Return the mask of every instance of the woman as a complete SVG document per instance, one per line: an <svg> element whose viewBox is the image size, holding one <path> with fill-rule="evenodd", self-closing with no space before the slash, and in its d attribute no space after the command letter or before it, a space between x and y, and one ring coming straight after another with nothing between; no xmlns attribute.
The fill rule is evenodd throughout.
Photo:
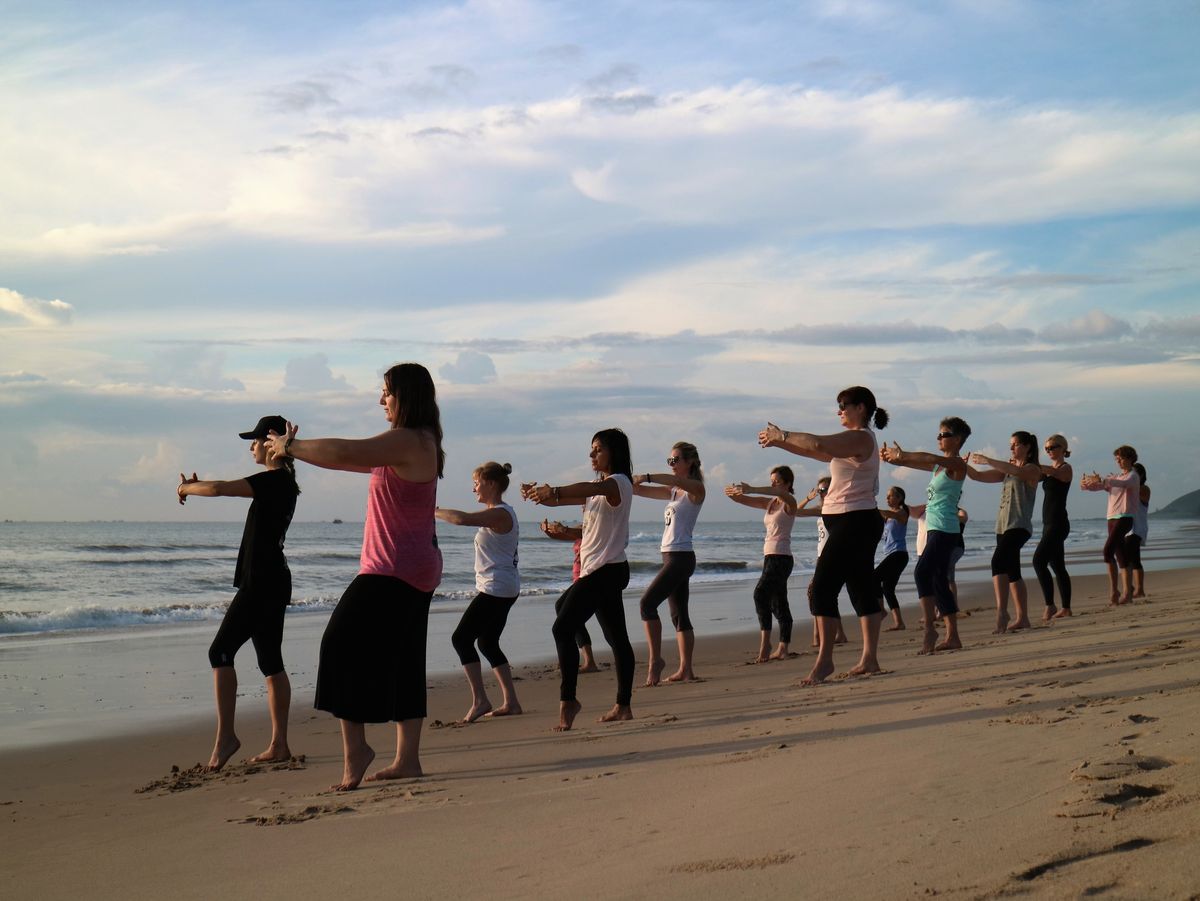
<svg viewBox="0 0 1200 901"><path fill-rule="evenodd" d="M1130 565L1126 551L1125 538L1132 530L1134 514L1139 502L1139 479L1134 467L1137 462L1137 451L1130 446L1122 445L1114 450L1114 458L1119 471L1103 478L1094 472L1081 480L1082 490L1108 492L1107 518L1108 536L1103 549L1103 558L1107 566L1110 582L1110 607L1130 603L1132 597ZM1118 570L1120 570L1121 585L1118 589Z"/></svg>
<svg viewBox="0 0 1200 901"><path fill-rule="evenodd" d="M634 657L628 635L621 595L629 580L629 567L625 553L633 492L630 448L627 436L618 428L609 428L594 434L589 455L597 480L560 486L530 483L520 486L523 498L544 506L584 505L581 552L581 574L555 605L558 613L552 630L558 653L560 669L560 720L554 731L569 731L581 708L576 695L579 660L576 635L590 616L595 615L613 652L617 677L616 704L598 722L632 720L631 705Z"/></svg>
<svg viewBox="0 0 1200 901"><path fill-rule="evenodd" d="M859 619L864 645L859 663L848 672L853 675L880 672L877 654L880 623L881 601L874 575L874 555L884 524L877 507L879 450L871 425L881 429L887 426L888 413L877 405L874 394L862 385L844 389L837 397L838 415L844 431L829 436L785 430L770 422L759 434L760 447L776 447L830 464L831 482L820 513L829 536L815 566L811 611L817 619L820 638L818 656L810 674L801 684L819 684L834 672L833 651L838 619L838 594L845 585Z"/></svg>
<svg viewBox="0 0 1200 901"><path fill-rule="evenodd" d="M959 417L947 417L940 422L937 437L939 453L905 452L897 445L881 448L881 458L892 464L932 472L923 513L926 523L925 540L914 573L923 619L923 640L921 654L931 654L937 651L962 648L957 625L959 609L955 592L951 589L954 552L958 547L960 535L958 504L969 468L961 455L962 448L971 433L970 425ZM938 643L935 622L938 611L946 628L945 638Z"/></svg>
<svg viewBox="0 0 1200 901"><path fill-rule="evenodd" d="M368 498L359 573L343 594L331 616L322 639L314 704L340 719L344 758L343 780L330 788L338 792L357 788L376 754L366 741L365 723L397 722L394 762L370 776L368 781L422 776L419 751L426 706L426 640L430 602L441 577L442 561L435 530L436 487L444 469L443 435L434 384L428 371L417 363L400 363L385 372L380 399L390 429L367 439L296 439L297 428L289 424L286 433L267 439L273 453L329 469L369 474Z"/></svg>
<svg viewBox="0 0 1200 901"><path fill-rule="evenodd" d="M663 566L642 595L640 606L649 652L646 686L658 686L665 663L662 654L662 626L657 609L666 599L672 622L675 628L679 657L678 669L665 680L669 682L698 681L693 669L694 631L688 614L689 580L697 567L693 544L693 530L706 494L697 447L687 442L676 442L666 459L671 473L646 473L633 477L634 494L668 502L664 514L665 526L660 548Z"/></svg>
<svg viewBox="0 0 1200 901"><path fill-rule="evenodd" d="M889 509L881 509L880 513L884 518L883 552L884 558L875 569L875 576L892 615L893 623L886 631L898 631L906 629L896 593L896 586L909 561L907 549L907 527L910 516L904 489L898 486L891 486L885 498Z"/></svg>
<svg viewBox="0 0 1200 901"><path fill-rule="evenodd" d="M816 517L817 541L816 558L819 558L826 542L828 535L821 517L821 509L831 481L830 476L821 476L815 486L798 505L796 513L797 517ZM840 615L837 621L835 644L845 644L847 640ZM811 646L815 648L819 647L819 630L815 617L812 626L812 635ZM812 580L810 579L806 588L806 594L810 607L812 602ZM817 501L815 507L807 506L815 500Z"/></svg>
<svg viewBox="0 0 1200 901"><path fill-rule="evenodd" d="M753 593L754 604L760 627L760 644L755 663L787 659L793 622L787 595L787 583L794 565L790 541L798 507L793 491L794 475L789 466L778 466L770 470L770 486L754 487L744 482L727 486L724 491L731 500L746 506L763 509L766 532L762 573ZM779 644L773 654L770 649L772 614L779 623Z"/></svg>
<svg viewBox="0 0 1200 901"><path fill-rule="evenodd" d="M582 527L568 526L559 521L550 521L544 518L540 526L543 533L551 539L572 542L573 557L572 574L572 582L579 580L581 571L580 550L582 543ZM585 625L581 625L576 633L576 641L580 654L579 673L591 673L600 671L593 653L591 636ZM556 617L561 611L562 596L555 603Z"/></svg>
<svg viewBox="0 0 1200 901"><path fill-rule="evenodd" d="M451 509L437 508L436 518L453 525L477 527L474 544L477 595L464 613L451 639L465 672L472 694L471 706L461 722L470 723L483 716L496 717L523 713L516 695L510 664L498 644L510 611L519 596L518 548L519 526L513 508L503 502L503 494L509 486L510 463L487 462L476 468L472 476L472 488L477 500L485 506L484 510L472 513ZM486 657L500 686L503 698L502 705L494 710L484 688L479 651Z"/></svg>
<svg viewBox="0 0 1200 901"><path fill-rule="evenodd" d="M1065 542L1071 530L1067 508L1067 495L1073 479L1073 470L1067 460L1071 453L1064 436L1056 434L1048 438L1044 449L1051 462L1040 467L1043 490L1042 535L1034 554L1032 564L1044 597L1045 604L1044 621L1071 616L1072 585L1065 563ZM1058 609L1055 604L1054 583L1051 570L1057 578L1062 608Z"/></svg>
<svg viewBox="0 0 1200 901"><path fill-rule="evenodd" d="M1029 628L1027 591L1020 569L1020 550L1032 535L1032 518L1038 484L1042 477L1038 456L1038 440L1031 432L1017 431L1010 438L1010 460L1001 461L977 452L971 455L970 463L991 467L988 471L970 473L972 479L987 483L1002 482L1001 500L996 523L996 546L991 563L991 568L997 611L995 634ZM1017 618L1010 623L1008 599L1011 591Z"/></svg>
<svg viewBox="0 0 1200 901"><path fill-rule="evenodd" d="M285 612L291 598L291 574L282 550L299 491L291 462L270 453L265 440L270 430L284 430L286 421L280 416L266 416L249 432L239 433L239 438L251 440L250 454L265 471L232 481L203 481L181 474L177 494L181 506L189 496L252 498L247 515L233 581L238 590L226 612L208 654L213 673L217 718L216 740L206 770L218 772L241 746L234 729L237 687L234 657L248 639L253 643L260 671L265 676L272 734L269 746L249 762L287 761L291 756L287 736L291 689L281 652Z"/></svg>
<svg viewBox="0 0 1200 901"><path fill-rule="evenodd" d="M1145 598L1145 575L1141 559L1141 550L1148 537L1148 512L1151 490L1147 482L1146 468L1139 462L1134 464L1134 469L1138 474L1140 482L1139 493L1139 502L1134 512L1132 528L1125 541L1132 579L1132 598L1136 599Z"/></svg>

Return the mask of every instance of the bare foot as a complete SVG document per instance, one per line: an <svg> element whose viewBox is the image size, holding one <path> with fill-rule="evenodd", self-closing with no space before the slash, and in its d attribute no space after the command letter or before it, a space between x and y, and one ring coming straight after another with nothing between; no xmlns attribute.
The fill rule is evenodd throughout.
<svg viewBox="0 0 1200 901"><path fill-rule="evenodd" d="M661 675L665 667L665 660L661 659L649 661L647 676L645 683L646 687L653 687L658 685L661 680Z"/></svg>
<svg viewBox="0 0 1200 901"><path fill-rule="evenodd" d="M1125 605L1131 603L1132 599L1130 594L1123 594L1119 602L1120 605Z"/></svg>
<svg viewBox="0 0 1200 901"><path fill-rule="evenodd" d="M1148 595L1143 591L1139 592L1135 592L1132 596L1134 599L1145 599Z"/></svg>
<svg viewBox="0 0 1200 901"><path fill-rule="evenodd" d="M997 613L996 627L991 634L1004 634L1007 630L1010 617L1007 611L1002 611Z"/></svg>
<svg viewBox="0 0 1200 901"><path fill-rule="evenodd" d="M1049 622L1054 618L1058 608L1053 604L1048 604L1044 610L1042 620L1044 622Z"/></svg>
<svg viewBox="0 0 1200 901"><path fill-rule="evenodd" d="M937 640L937 631L932 628L925 628L923 635L922 649L918 652L921 655L928 655L935 652Z"/></svg>
<svg viewBox="0 0 1200 901"><path fill-rule="evenodd" d="M241 745L240 741L235 735L223 742L219 740L215 745L210 760L205 768L206 772L218 772L237 751Z"/></svg>
<svg viewBox="0 0 1200 901"><path fill-rule="evenodd" d="M594 662L581 664L578 671L580 673L592 673L599 672L599 666Z"/></svg>
<svg viewBox="0 0 1200 901"><path fill-rule="evenodd" d="M848 675L856 676L863 675L872 675L882 671L877 661L861 661L854 667L848 671Z"/></svg>
<svg viewBox="0 0 1200 901"><path fill-rule="evenodd" d="M1058 610L1054 615L1054 619L1070 617L1073 615L1071 609L1063 608Z"/></svg>
<svg viewBox="0 0 1200 901"><path fill-rule="evenodd" d="M1026 629L1031 628L1031 624L1027 617L1022 617L1008 625L1008 631L1013 632Z"/></svg>
<svg viewBox="0 0 1200 901"><path fill-rule="evenodd" d="M558 725L554 727L554 731L559 732L569 731L572 727L574 721L581 710L581 704L577 701L562 701L560 704L560 720Z"/></svg>
<svg viewBox="0 0 1200 901"><path fill-rule="evenodd" d="M362 780L366 770L375 758L375 752L369 745L363 744L360 750L352 756L347 756L344 761L343 782L330 786L331 790L340 792L356 789Z"/></svg>
<svg viewBox="0 0 1200 901"><path fill-rule="evenodd" d="M767 663L771 659L769 655L765 655L761 652L752 662L756 664L760 664Z"/></svg>
<svg viewBox="0 0 1200 901"><path fill-rule="evenodd" d="M785 647L781 646L769 655L769 660L783 660L788 658L788 652Z"/></svg>
<svg viewBox="0 0 1200 901"><path fill-rule="evenodd" d="M485 699L481 702L476 702L471 706L466 714L460 721L462 723L471 723L492 711L492 706L489 700Z"/></svg>
<svg viewBox="0 0 1200 901"><path fill-rule="evenodd" d="M681 668L674 673L665 678L665 682L696 682L701 681L691 668L685 669Z"/></svg>
<svg viewBox="0 0 1200 901"><path fill-rule="evenodd" d="M265 751L253 757L249 758L249 762L254 763L279 762L284 762L290 759L292 755L288 746L285 744L280 747L275 745L269 746Z"/></svg>
<svg viewBox="0 0 1200 901"><path fill-rule="evenodd" d="M630 706L626 705L615 704L610 711L597 719L598 723L633 720L633 715Z"/></svg>
<svg viewBox="0 0 1200 901"><path fill-rule="evenodd" d="M514 715L519 715L523 714L523 710L517 702L510 703L505 703L485 714L486 717L500 717Z"/></svg>
<svg viewBox="0 0 1200 901"><path fill-rule="evenodd" d="M1119 606L1120 602L1120 593L1115 590L1111 592L1110 597L1109 606Z"/></svg>
<svg viewBox="0 0 1200 901"><path fill-rule="evenodd" d="M835 645L848 643L848 639L844 632L839 632L839 634L835 637L834 642Z"/></svg>
<svg viewBox="0 0 1200 901"><path fill-rule="evenodd" d="M961 649L962 647L961 640L957 638L953 639L948 639L938 643L935 647L935 651L954 650Z"/></svg>
<svg viewBox="0 0 1200 901"><path fill-rule="evenodd" d="M888 627L884 630L888 632L898 631L902 631L906 630L906 625L902 622L898 623Z"/></svg>
<svg viewBox="0 0 1200 901"><path fill-rule="evenodd" d="M418 778L424 775L422 768L418 765L406 767L394 762L388 766L377 771L363 781L369 782L408 778Z"/></svg>
<svg viewBox="0 0 1200 901"><path fill-rule="evenodd" d="M800 684L806 686L816 685L824 682L834 671L834 666L831 662L823 666L818 662L814 666L808 677L802 680Z"/></svg>

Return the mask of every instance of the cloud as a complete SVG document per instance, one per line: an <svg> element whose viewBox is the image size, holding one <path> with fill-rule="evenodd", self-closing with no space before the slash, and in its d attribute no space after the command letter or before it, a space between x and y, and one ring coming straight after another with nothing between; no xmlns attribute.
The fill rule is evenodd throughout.
<svg viewBox="0 0 1200 901"><path fill-rule="evenodd" d="M617 94L599 95L587 97L584 101L585 107L595 111L625 115L632 115L647 109L655 108L658 104L657 98L647 93L639 91L630 91Z"/></svg>
<svg viewBox="0 0 1200 901"><path fill-rule="evenodd" d="M1132 334L1134 329L1128 322L1113 317L1099 310L1093 310L1083 316L1070 320L1051 324L1040 331L1039 336L1042 340L1057 343L1068 343L1089 342L1122 338Z"/></svg>
<svg viewBox="0 0 1200 901"><path fill-rule="evenodd" d="M308 356L290 359L286 365L283 388L284 392L294 392L313 393L329 391L345 391L356 390L347 381L344 376L335 376L328 364L328 357L323 353L317 353Z"/></svg>
<svg viewBox="0 0 1200 901"><path fill-rule="evenodd" d="M149 365L149 378L156 384L204 390L231 391L244 391L246 386L238 379L225 376L222 371L226 358L225 351L217 347L189 344L181 344L157 353Z"/></svg>
<svg viewBox="0 0 1200 901"><path fill-rule="evenodd" d="M497 374L493 360L486 354L468 350L459 353L457 358L454 362L445 364L438 369L441 376L451 382L463 384L481 384L495 380Z"/></svg>
<svg viewBox="0 0 1200 901"><path fill-rule="evenodd" d="M600 93L608 93L624 87L637 84L639 77L638 68L631 64L622 63L614 65L602 72L586 80L583 85L591 92Z"/></svg>
<svg viewBox="0 0 1200 901"><path fill-rule="evenodd" d="M276 111L286 113L305 112L318 108L337 107L339 103L334 95L332 85L317 80L300 80L265 90L261 94L269 107Z"/></svg>
<svg viewBox="0 0 1200 901"><path fill-rule="evenodd" d="M0 288L0 313L6 314L19 320L28 325L42 327L62 326L70 323L74 312L72 305L57 299L48 301L25 296L11 289Z"/></svg>
<svg viewBox="0 0 1200 901"><path fill-rule="evenodd" d="M46 378L40 375L21 371L9 373L0 373L0 384L14 384L40 382L47 382Z"/></svg>
<svg viewBox="0 0 1200 901"><path fill-rule="evenodd" d="M1161 341L1186 344L1193 344L1200 336L1200 314L1191 316L1176 318L1157 319L1142 327L1138 333L1138 337L1156 341Z"/></svg>

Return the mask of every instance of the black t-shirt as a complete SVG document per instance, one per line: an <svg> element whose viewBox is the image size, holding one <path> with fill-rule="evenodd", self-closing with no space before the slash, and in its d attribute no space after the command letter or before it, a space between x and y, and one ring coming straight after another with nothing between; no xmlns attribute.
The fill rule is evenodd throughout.
<svg viewBox="0 0 1200 901"><path fill-rule="evenodd" d="M248 511L233 584L241 589L273 587L272 583L291 577L283 551L285 537L295 509L297 488L293 474L283 467L257 473L246 478L251 487L254 496Z"/></svg>

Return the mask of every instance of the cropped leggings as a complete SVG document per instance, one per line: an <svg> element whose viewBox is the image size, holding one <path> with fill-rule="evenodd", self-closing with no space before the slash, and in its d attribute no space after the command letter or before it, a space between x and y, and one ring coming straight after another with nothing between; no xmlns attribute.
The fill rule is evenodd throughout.
<svg viewBox="0 0 1200 901"><path fill-rule="evenodd" d="M265 676L273 676L284 670L281 648L286 608L290 602L291 586L290 575L282 584L269 590L239 589L230 604L208 652L210 665L214 668L234 665L234 658L239 649L249 640L253 643L260 671Z"/></svg>
<svg viewBox="0 0 1200 901"><path fill-rule="evenodd" d="M671 620L677 632L693 631L693 627L687 612L690 594L689 581L696 568L696 557L694 552L676 552L662 552L663 566L646 589L640 601L641 619L646 622L659 621L658 608L663 600L667 600Z"/></svg>
<svg viewBox="0 0 1200 901"><path fill-rule="evenodd" d="M1130 532L1126 537L1124 542L1126 555L1129 568L1134 570L1144 571L1141 559L1141 551L1142 541L1141 537Z"/></svg>
<svg viewBox="0 0 1200 901"><path fill-rule="evenodd" d="M478 641L478 648L493 669L506 665L509 661L499 646L499 639L505 627L508 615L518 597L502 598L480 592L472 601L464 613L451 638L452 643L463 666L480 663L480 658L475 646Z"/></svg>
<svg viewBox="0 0 1200 901"><path fill-rule="evenodd" d="M936 605L943 615L957 614L959 610L955 595L950 586L954 579L954 560L959 549L957 534L931 530L927 534L925 547L916 564L914 575L918 596L922 598L933 597Z"/></svg>
<svg viewBox="0 0 1200 901"><path fill-rule="evenodd" d="M1122 517L1107 520L1108 537L1103 549L1103 558L1106 563L1116 563L1119 568L1128 568L1129 564L1125 544L1125 538L1131 531L1133 523L1132 517Z"/></svg>
<svg viewBox="0 0 1200 901"><path fill-rule="evenodd" d="M788 580L795 564L792 555L771 554L764 556L762 573L753 593L755 608L761 631L770 633L772 626L772 614L779 624L781 643L790 643L793 621L787 594Z"/></svg>
<svg viewBox="0 0 1200 901"><path fill-rule="evenodd" d="M591 616L595 615L614 656L618 683L616 703L627 707L631 702L635 660L627 629L621 594L629 582L630 572L627 561L608 564L578 579L563 594L556 605L558 614L552 629L558 654L561 678L560 699L565 702L576 701L579 655L576 639L577 633Z"/></svg>
<svg viewBox="0 0 1200 901"><path fill-rule="evenodd" d="M996 535L997 543L991 562L991 571L993 576L1006 576L1010 582L1020 581L1022 577L1020 567L1020 551L1031 536L1030 532L1024 529L1014 528Z"/></svg>
<svg viewBox="0 0 1200 901"><path fill-rule="evenodd" d="M874 555L883 530L884 520L877 508L821 516L829 536L817 561L812 582L811 611L814 616L839 617L838 595L845 585L856 614L861 617L879 613L882 608L878 582L874 574Z"/></svg>
<svg viewBox="0 0 1200 901"><path fill-rule="evenodd" d="M1065 562L1065 543L1070 531L1069 525L1045 528L1033 556L1032 564L1044 597L1046 606L1053 606L1055 601L1054 582L1051 572L1057 577L1059 592L1063 609L1071 610L1072 586Z"/></svg>
<svg viewBox="0 0 1200 901"><path fill-rule="evenodd" d="M883 596L891 610L899 609L896 587L903 572L909 561L909 554L905 551L897 551L888 555L875 570L875 576L879 583Z"/></svg>

